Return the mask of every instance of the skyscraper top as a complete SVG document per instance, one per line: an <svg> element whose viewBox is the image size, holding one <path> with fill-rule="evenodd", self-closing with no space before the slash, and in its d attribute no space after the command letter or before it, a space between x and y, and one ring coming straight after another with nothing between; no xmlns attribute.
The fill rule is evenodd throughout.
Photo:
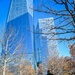
<svg viewBox="0 0 75 75"><path fill-rule="evenodd" d="M54 21L53 17L51 18L43 18L39 19L39 25L40 29L44 27L46 29L47 28L47 29L50 28L52 28L50 27L54 25ZM48 28L46 27L48 26Z"/></svg>
<svg viewBox="0 0 75 75"><path fill-rule="evenodd" d="M39 29L41 29L43 33L46 33L55 32L55 30L50 30L54 25L54 21L53 17L51 18L45 18L39 19ZM44 35L43 34L43 36L44 36Z"/></svg>
<svg viewBox="0 0 75 75"><path fill-rule="evenodd" d="M7 22L8 22L26 13L29 13L32 17L33 15L33 9L32 11L33 5L33 0L12 0L10 5L10 9L8 10L10 10L8 16Z"/></svg>

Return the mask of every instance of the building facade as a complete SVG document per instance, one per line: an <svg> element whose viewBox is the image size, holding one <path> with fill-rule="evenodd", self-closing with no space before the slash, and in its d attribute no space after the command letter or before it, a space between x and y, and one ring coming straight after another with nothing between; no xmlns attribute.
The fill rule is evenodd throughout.
<svg viewBox="0 0 75 75"><path fill-rule="evenodd" d="M33 33L31 32L33 29L33 11L30 7L34 6L33 5L33 0L11 0L10 7L7 20L6 30L8 30L10 26L11 27L14 29L17 34L17 38L15 39L20 40L22 37L22 42L25 46L25 48L23 48L27 51L26 52L30 51L28 52L32 52L33 48Z"/></svg>
<svg viewBox="0 0 75 75"><path fill-rule="evenodd" d="M18 51L17 51L17 54L19 52L19 53L25 52L27 56L29 56L29 60L30 60L30 57L32 55L32 57L31 58L33 58L31 61L32 61L33 64L34 64L34 61L32 61L32 60L34 60L33 56L34 57L33 33L32 32L33 32L33 11L32 8L33 8L33 0L10 0L11 2L10 2L10 6L9 7L11 7L9 8L9 13L8 12L7 23L6 23L5 35L7 36L3 38L5 39L5 45L6 45L7 38L11 38L8 40L8 45L9 47L8 47L9 53L13 53L16 48ZM10 46L10 44L12 45ZM10 51L9 48L10 48ZM6 37L8 37L6 38ZM3 53L3 52L2 52ZM27 54L28 54L28 55ZM28 57L27 57L28 58Z"/></svg>
<svg viewBox="0 0 75 75"><path fill-rule="evenodd" d="M51 39L56 39L56 36L53 34L52 33L55 33L55 30L53 29L53 30L51 30L54 25L54 21L53 18L42 18L42 19L39 19L38 23L36 28L36 33L35 36L36 36L36 55L37 55L36 57L37 57L37 61L42 61L43 62L43 61L47 61L48 58L52 57L53 55L55 55L56 52L58 54L58 52L57 50L58 48L57 45L58 45L56 40L51 40ZM40 52L38 51L38 48L40 49ZM37 54L39 52L39 55ZM41 59L41 60L38 60ZM38 43L40 43L38 44ZM41 55L39 56L39 55Z"/></svg>

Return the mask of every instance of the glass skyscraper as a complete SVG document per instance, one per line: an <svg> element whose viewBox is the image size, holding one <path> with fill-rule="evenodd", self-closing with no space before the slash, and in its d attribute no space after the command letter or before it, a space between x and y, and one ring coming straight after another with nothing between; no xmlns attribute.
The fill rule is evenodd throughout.
<svg viewBox="0 0 75 75"><path fill-rule="evenodd" d="M54 21L53 18L43 18L38 20L38 23L36 28L36 32L35 32L36 34L35 34L35 37L36 37L36 57L37 57L37 60L39 62L39 61L42 61L43 62L43 61L47 61L48 58L52 57L53 55L55 55L56 52L58 54L57 48L58 49L58 45L56 40L51 40L51 39L56 39L56 36L54 34L51 33L55 33L55 29L52 29L53 26L54 26ZM39 50L38 50L39 47ZM39 50L41 50L39 51ZM39 53L39 54L38 54Z"/></svg>
<svg viewBox="0 0 75 75"><path fill-rule="evenodd" d="M22 40L21 43L22 41L25 45L24 48L25 46L24 50L25 48L26 52L29 52L27 51L32 52L33 48L33 33L30 31L33 31L33 12L32 8L33 4L33 0L11 0L10 7L7 20L6 30L8 30L9 27L13 27L14 30L15 28L15 30L18 34L16 39L19 41L21 38L22 36Z"/></svg>
<svg viewBox="0 0 75 75"><path fill-rule="evenodd" d="M19 53L23 52L24 50L27 56L30 55L29 59L31 57L32 59L34 55L33 37L33 9L32 11L33 5L33 0L10 0L11 2L10 1L10 5L9 8L10 6L9 10L7 20L5 31L5 35L7 35L7 37L11 36L11 39L9 39L8 45L12 42L11 48L9 45L8 50L10 47L10 52L8 53L13 53L13 52L16 47L16 46L20 46L17 44L22 44L21 48L20 49L19 47L20 51ZM12 35L12 37L10 33L14 33ZM6 41L6 37L4 37L5 39ZM6 46L6 43L5 44ZM32 57L31 56L32 54Z"/></svg>

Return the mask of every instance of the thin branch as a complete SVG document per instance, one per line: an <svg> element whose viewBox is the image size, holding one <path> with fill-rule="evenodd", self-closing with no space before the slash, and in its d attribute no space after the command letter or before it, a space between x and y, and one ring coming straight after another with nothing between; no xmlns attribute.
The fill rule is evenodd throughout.
<svg viewBox="0 0 75 75"><path fill-rule="evenodd" d="M48 37L48 40L65 40L66 41L75 40L75 37L71 37L73 38L61 38L51 39L53 38L49 39Z"/></svg>

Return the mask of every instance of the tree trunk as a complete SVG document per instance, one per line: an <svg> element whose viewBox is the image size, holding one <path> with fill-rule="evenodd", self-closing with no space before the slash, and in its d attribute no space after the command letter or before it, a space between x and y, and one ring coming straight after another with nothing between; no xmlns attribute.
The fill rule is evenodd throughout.
<svg viewBox="0 0 75 75"><path fill-rule="evenodd" d="M20 75L22 75L22 69L21 71L22 65L20 63Z"/></svg>
<svg viewBox="0 0 75 75"><path fill-rule="evenodd" d="M3 69L3 75L6 75L6 58L4 58L4 62Z"/></svg>

